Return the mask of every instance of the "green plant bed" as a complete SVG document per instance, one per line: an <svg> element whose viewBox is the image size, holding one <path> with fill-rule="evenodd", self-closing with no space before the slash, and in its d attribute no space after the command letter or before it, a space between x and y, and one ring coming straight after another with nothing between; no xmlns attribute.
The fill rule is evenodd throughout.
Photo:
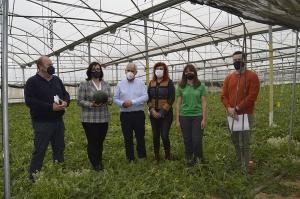
<svg viewBox="0 0 300 199"><path fill-rule="evenodd" d="M148 116L146 123L146 143L148 159L130 163L125 160L125 153L119 118L119 109L114 105L110 107L111 115L111 120L104 148L104 161L105 171L97 173L93 171L86 154L86 139L80 121L80 109L74 100L67 109L64 119L66 128L65 135L65 162L61 164L53 164L51 160L51 151L49 146L44 162L42 170L36 177L37 181L33 184L27 180L27 172L33 147L33 136L28 108L23 104L9 105L9 115L11 182L12 198L47 198L51 199L70 198L137 198L185 198L192 199L216 197L221 198L253 198L252 190L258 186L280 174L290 170L294 172L287 172L286 179L300 180L300 165L296 160L300 156L298 144L291 145L291 155L292 161L288 160L287 142L284 141L289 131L289 126L291 91L291 85L281 86L276 86L274 94L274 119L275 127L268 127L268 87L262 88L256 104L256 117L255 127L252 132L252 143L251 147L252 157L255 163L253 175L249 176L243 175L235 163L235 152L230 140L226 125L225 111L220 101L219 93L208 93L208 113L207 126L204 137L204 153L207 164L198 164L193 167L186 167L184 159L184 150L182 137L173 124L170 132L172 152L179 160L169 161L162 161L158 164L153 161L153 149L151 128ZM297 100L295 112L293 135L294 141L299 141L300 104ZM278 189L275 185L265 191L272 193L284 192L285 188L281 185ZM3 176L3 162L1 158L1 176ZM3 181L1 181L1 195L3 195ZM296 94L300 94L300 86L298 85ZM299 194L298 190L292 189L293 193ZM163 155L163 147L160 154Z"/></svg>

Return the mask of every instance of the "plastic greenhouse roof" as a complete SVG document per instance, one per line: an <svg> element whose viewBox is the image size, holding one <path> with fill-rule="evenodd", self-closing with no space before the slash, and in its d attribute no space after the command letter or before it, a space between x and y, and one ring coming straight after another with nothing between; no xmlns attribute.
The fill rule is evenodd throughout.
<svg viewBox="0 0 300 199"><path fill-rule="evenodd" d="M16 1L10 0L9 17L9 67L13 72L10 78L20 82L36 72L36 67L31 67L39 56L44 54L52 56L54 63L59 60L61 75L68 76L70 82L82 78L89 61L89 52L93 61L97 61L108 67L122 66L129 61L134 61L145 68L145 55L149 56L150 68L156 61L164 61L169 65L178 66L191 61L207 63L211 67L227 67L230 62L230 56L234 50L240 50L243 46L243 37L252 38L251 49L258 52L252 55L262 59L266 56L268 25L244 19L220 10L229 5L240 6L240 11L244 8L248 19L254 19L245 6L241 6L244 1L196 1L208 5L193 4L189 1L179 0L166 1L162 0L124 0L120 1L98 0L65 0L61 1L49 0L20 0ZM287 46L293 46L293 35L286 27L290 27L288 23L285 27L278 26L273 26L275 42L274 48L283 48ZM293 19L297 20L300 12L294 13L299 7L296 1L286 1L291 5L297 5L292 8L288 7L285 11L293 15ZM20 66L27 69L23 79ZM261 21L263 16L259 15L255 19ZM145 38L148 42L148 49L145 48ZM263 22L272 23L271 18ZM245 48L250 51L249 42ZM277 20L278 24L283 24L282 20ZM147 28L147 33L145 37L145 24ZM300 23L295 23L296 28Z"/></svg>
<svg viewBox="0 0 300 199"><path fill-rule="evenodd" d="M193 2L206 5L223 10L232 14L251 20L263 23L275 25L280 25L288 27L292 29L296 29L300 30L300 1L298 0L250 0L252 1L246 0L189 0Z"/></svg>

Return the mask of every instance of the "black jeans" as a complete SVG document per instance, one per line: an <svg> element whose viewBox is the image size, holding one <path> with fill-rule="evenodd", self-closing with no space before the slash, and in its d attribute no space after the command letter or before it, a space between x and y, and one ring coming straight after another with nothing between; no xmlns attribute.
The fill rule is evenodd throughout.
<svg viewBox="0 0 300 199"><path fill-rule="evenodd" d="M201 126L202 116L180 116L180 123L183 134L184 143L185 147L185 151L186 161L190 161L194 158L203 159L203 146L202 142L203 134L203 129L201 129Z"/></svg>
<svg viewBox="0 0 300 199"><path fill-rule="evenodd" d="M82 125L85 131L85 132L87 139L88 144L87 147L87 151L88 157L90 161L94 168L97 168L101 163L102 165L102 159L103 145L108 129L108 123L88 123L82 122Z"/></svg>
<svg viewBox="0 0 300 199"><path fill-rule="evenodd" d="M52 149L52 155L53 161L62 162L64 161L64 146L65 148L64 139L64 124L62 119L58 119L60 120L50 121L36 121L32 120L32 125L34 132L34 152L33 150L29 171L29 173L32 174L36 172L41 170L46 151L48 147L49 142L51 143Z"/></svg>
<svg viewBox="0 0 300 199"><path fill-rule="evenodd" d="M150 116L150 120L152 128L153 136L153 140L154 152L155 154L159 154L160 144L160 137L162 138L164 149L166 153L169 153L170 151L170 145L169 132L173 119L173 111L171 110L163 117L165 118L161 118L157 119L152 116Z"/></svg>
<svg viewBox="0 0 300 199"><path fill-rule="evenodd" d="M121 124L124 140L126 152L126 156L128 160L133 160L135 159L134 154L133 133L134 130L135 134L135 135L137 143L137 147L138 157L141 158L145 158L146 156L145 140L144 135L145 137L145 115L143 111L137 111L135 112L121 112L120 114L120 118Z"/></svg>

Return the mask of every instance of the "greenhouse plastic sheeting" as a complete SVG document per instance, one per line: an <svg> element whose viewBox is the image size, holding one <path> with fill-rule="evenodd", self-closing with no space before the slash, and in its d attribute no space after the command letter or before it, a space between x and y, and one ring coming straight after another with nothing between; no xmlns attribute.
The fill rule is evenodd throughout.
<svg viewBox="0 0 300 199"><path fill-rule="evenodd" d="M191 2L209 6L220 9L235 15L242 17L246 19L253 20L257 22L264 23L272 25L279 25L287 27L296 30L300 30L300 0L250 0L252 1L246 0L190 0Z"/></svg>

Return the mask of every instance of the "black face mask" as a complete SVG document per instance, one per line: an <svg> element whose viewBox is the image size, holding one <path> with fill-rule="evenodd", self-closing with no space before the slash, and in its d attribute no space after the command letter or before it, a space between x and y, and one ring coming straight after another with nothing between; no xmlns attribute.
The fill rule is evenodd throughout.
<svg viewBox="0 0 300 199"><path fill-rule="evenodd" d="M239 70L244 67L244 62L241 61L237 61L233 63L235 69L238 70Z"/></svg>
<svg viewBox="0 0 300 199"><path fill-rule="evenodd" d="M92 72L91 75L92 77L97 78L100 80L102 80L103 76L103 72L101 71L94 71L96 72Z"/></svg>
<svg viewBox="0 0 300 199"><path fill-rule="evenodd" d="M55 67L54 69L53 65L49 65L48 69L47 67L47 72L50 76L51 75L55 74Z"/></svg>
<svg viewBox="0 0 300 199"><path fill-rule="evenodd" d="M195 74L193 73L189 73L185 74L185 75L188 80L193 80L195 76Z"/></svg>

